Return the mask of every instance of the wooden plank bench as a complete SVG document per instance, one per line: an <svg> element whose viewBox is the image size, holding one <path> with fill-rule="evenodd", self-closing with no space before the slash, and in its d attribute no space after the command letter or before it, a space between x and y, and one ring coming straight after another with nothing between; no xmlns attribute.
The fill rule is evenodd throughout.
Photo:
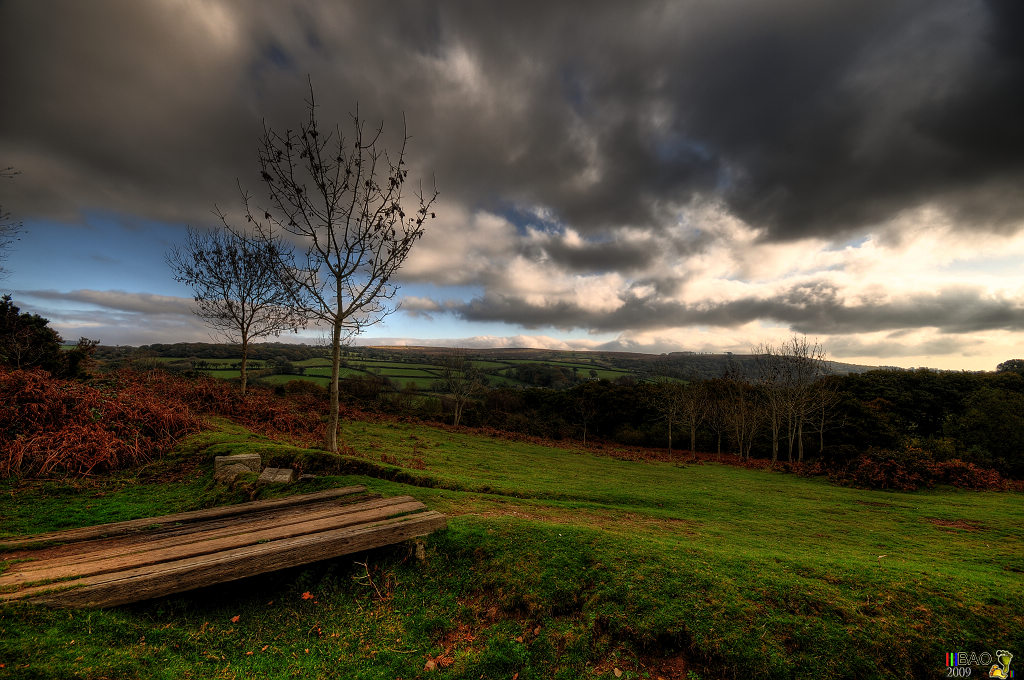
<svg viewBox="0 0 1024 680"><path fill-rule="evenodd" d="M166 595L392 544L446 527L446 518L408 496L381 499L369 497L361 485L273 500L253 502L10 539L0 539L0 563L8 566L0 575L0 601L22 600L62 607L101 607L114 606Z"/></svg>

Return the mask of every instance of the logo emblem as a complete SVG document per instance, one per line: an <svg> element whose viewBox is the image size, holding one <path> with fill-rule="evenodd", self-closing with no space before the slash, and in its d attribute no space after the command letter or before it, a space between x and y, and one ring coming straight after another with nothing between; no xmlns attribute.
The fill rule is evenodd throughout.
<svg viewBox="0 0 1024 680"><path fill-rule="evenodd" d="M1014 673L1010 670L1010 666L1013 656L1009 651L1003 650L996 650L995 657L997 663L992 665L989 671L988 678L997 678L1001 680L1005 680L1014 676Z"/></svg>

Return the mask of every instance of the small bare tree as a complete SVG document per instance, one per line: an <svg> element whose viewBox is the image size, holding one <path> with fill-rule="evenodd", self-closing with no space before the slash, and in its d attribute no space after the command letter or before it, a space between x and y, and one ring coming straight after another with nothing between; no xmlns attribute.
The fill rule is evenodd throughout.
<svg viewBox="0 0 1024 680"><path fill-rule="evenodd" d="M570 401L573 410L580 420L582 427L582 444L586 445L589 425L598 414L598 403L597 398L600 389L594 381L587 381L573 388L571 392Z"/></svg>
<svg viewBox="0 0 1024 680"><path fill-rule="evenodd" d="M296 294L294 279L282 270L290 258L290 250L277 240L249 239L239 233L226 228L211 232L202 232L189 228L186 245L170 249L166 258L174 273L175 280L192 287L196 306L195 313L230 343L239 344L241 348L240 380L242 394L246 394L249 345L255 339L279 335L283 332L297 330L307 324L307 316L291 306Z"/></svg>
<svg viewBox="0 0 1024 680"><path fill-rule="evenodd" d="M667 432L667 453L672 454L674 426L682 422L685 402L681 384L666 378L658 378L646 393L646 404L656 412L658 421L666 422Z"/></svg>
<svg viewBox="0 0 1024 680"><path fill-rule="evenodd" d="M5 210L0 204L0 264L6 259L7 252L17 238L17 234L21 231L22 227L21 223L13 219L9 211ZM0 169L0 178L11 179L18 174L12 167L8 167ZM7 271L0 265L0 277L6 276Z"/></svg>
<svg viewBox="0 0 1024 680"><path fill-rule="evenodd" d="M693 454L696 449L696 434L698 429L708 417L710 408L710 400L706 384L702 381L694 380L682 386L682 422L688 426L690 431L690 450Z"/></svg>
<svg viewBox="0 0 1024 680"><path fill-rule="evenodd" d="M453 406L453 426L459 426L465 408L473 398L484 391L486 387L481 371L477 370L462 352L454 352L443 357L441 363L441 374L443 387L452 398Z"/></svg>
<svg viewBox="0 0 1024 680"><path fill-rule="evenodd" d="M824 449L824 436L826 431L843 428L845 421L834 419L834 413L841 400L841 394L837 377L833 374L824 376L815 383L811 395L811 401L808 406L807 421L808 426L807 431L818 435L818 455L822 456ZM800 460L802 460L803 454L801 449L800 454Z"/></svg>
<svg viewBox="0 0 1024 680"><path fill-rule="evenodd" d="M795 336L777 346L765 342L754 349L758 375L758 383L772 434L772 461L777 462L780 441L784 435L788 444L788 460L793 461L794 444L798 452L798 461L803 461L803 433L804 425L810 415L814 413L822 399L820 391L821 379L830 372L824 348L817 342L811 343L804 337Z"/></svg>
<svg viewBox="0 0 1024 680"><path fill-rule="evenodd" d="M743 460L749 460L755 440L766 417L762 401L756 387L748 382L740 368L730 359L722 377L715 382L723 428L728 431L730 439L738 456Z"/></svg>
<svg viewBox="0 0 1024 680"><path fill-rule="evenodd" d="M722 378L714 378L704 382L707 400L707 424L715 435L717 456L721 458L723 437L729 430L730 425L729 418L729 399L728 386L726 380Z"/></svg>
<svg viewBox="0 0 1024 680"><path fill-rule="evenodd" d="M296 130L277 131L266 127L258 145L261 177L267 193L267 203L261 207L243 190L247 219L265 239L284 233L303 247L297 268L287 270L302 293L294 302L302 311L330 328L331 355L330 414L324 447L333 452L338 451L338 385L342 342L361 332L395 310L389 304L397 292L393 278L423 233L425 223L435 215L430 211L438 195L436 189L424 194L422 187L410 198L405 192L408 175L405 158L408 135L404 132L396 150L389 154L382 139L383 124L369 129L357 110L351 117L350 136L343 135L340 126L324 129L319 122L311 85L306 118Z"/></svg>

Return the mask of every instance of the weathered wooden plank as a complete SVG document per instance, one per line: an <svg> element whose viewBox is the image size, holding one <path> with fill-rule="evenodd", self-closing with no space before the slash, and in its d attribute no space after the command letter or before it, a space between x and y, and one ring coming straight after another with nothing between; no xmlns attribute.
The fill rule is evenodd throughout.
<svg viewBox="0 0 1024 680"><path fill-rule="evenodd" d="M14 593L0 594L0 600L21 599L63 607L108 607L172 594L206 586L383 546L426 534L446 526L446 517L438 512L428 511L372 523L301 536L120 572L89 577L75 581L31 588Z"/></svg>
<svg viewBox="0 0 1024 680"><path fill-rule="evenodd" d="M16 548L12 550L0 552L0 559L15 560L25 559L36 560L62 559L73 560L80 559L92 553L108 549L129 551L143 549L151 542L176 537L186 537L195 533L200 525L203 531L234 527L240 523L273 521L279 518L285 522L319 513L324 510L353 507L368 502L369 494L356 495L299 505L204 520L177 525L164 526L150 530L138 530L134 532L53 545Z"/></svg>
<svg viewBox="0 0 1024 680"><path fill-rule="evenodd" d="M0 586L9 584L13 573L25 574L25 579L58 578L54 576L29 577L29 573L52 569L56 566L65 568L103 560L156 551L183 545L192 545L194 550L206 550L199 543L236 535L250 536L255 532L270 529L281 529L332 517L336 518L375 509L416 502L415 510L424 508L410 496L401 496L352 504L339 504L331 501L281 510L272 514L259 513L253 521L247 515L190 524L178 531L151 535L134 535L102 540L80 542L66 546L75 550L72 554L61 549L65 546L11 554L30 561L16 563L0 577ZM352 518L336 519L336 527L352 524ZM300 527L292 527L296 534L309 532ZM390 509L389 514L408 511Z"/></svg>
<svg viewBox="0 0 1024 680"><path fill-rule="evenodd" d="M364 493L366 490L364 486L352 486L270 500L254 501L227 506L223 506L156 517L139 519L78 528L12 539L0 539L0 549L9 549L29 546L41 543L79 541L164 527L193 522L285 507Z"/></svg>
<svg viewBox="0 0 1024 680"><path fill-rule="evenodd" d="M55 564L51 561L36 563L19 563L0 576L0 587L22 585L26 583L110 573L226 551L236 548L372 522L425 509L423 504L407 496L380 502L356 505L355 511L328 515L288 524L267 526L259 530L237 530L241 525L226 533L222 530L213 532L210 536L200 530L191 535L192 541L181 541L179 536L172 545L156 545L151 549L125 554L110 550L103 551L93 559L88 558L75 562L60 560Z"/></svg>

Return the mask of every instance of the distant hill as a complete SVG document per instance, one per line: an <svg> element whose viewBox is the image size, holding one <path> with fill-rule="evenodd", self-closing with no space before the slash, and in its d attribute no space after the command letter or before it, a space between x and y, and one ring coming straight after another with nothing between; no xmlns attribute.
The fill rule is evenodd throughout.
<svg viewBox="0 0 1024 680"><path fill-rule="evenodd" d="M755 357L749 354L676 352L664 354L600 351L574 351L526 348L492 348L488 349L459 349L467 358L493 361L526 360L542 363L588 364L601 368L626 370L644 377L662 375L681 378L718 378L730 371L752 378L755 371ZM407 357L438 358L452 352L454 348L423 346L368 346L349 349L356 352L365 351L370 356L383 359ZM837 374L861 373L884 367L829 361L830 369Z"/></svg>

